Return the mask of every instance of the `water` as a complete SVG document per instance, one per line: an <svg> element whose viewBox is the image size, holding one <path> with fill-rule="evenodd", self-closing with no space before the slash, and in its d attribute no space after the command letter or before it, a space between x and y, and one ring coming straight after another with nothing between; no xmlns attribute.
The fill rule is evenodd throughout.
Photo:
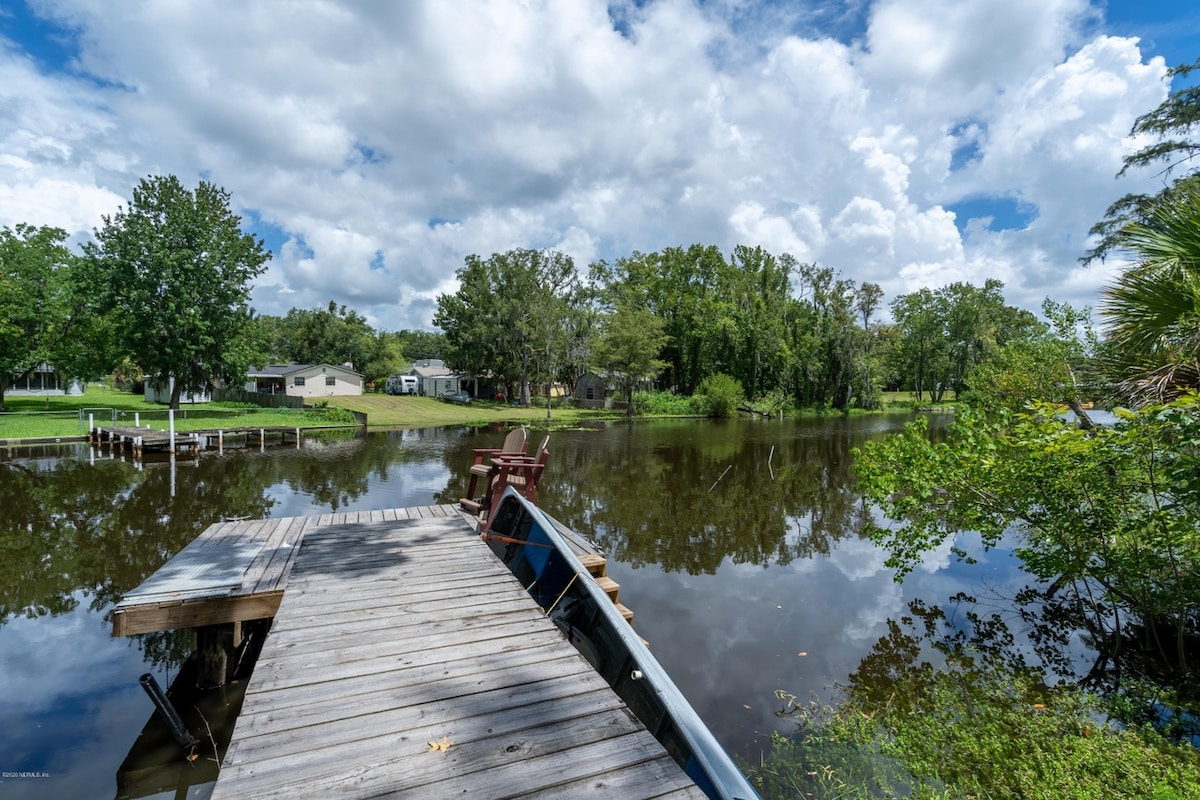
<svg viewBox="0 0 1200 800"><path fill-rule="evenodd" d="M635 611L635 627L721 742L735 755L755 761L773 729L789 730L774 691L829 696L834 683L845 680L911 598L922 597L937 605L959 590L975 590L982 575L990 586L1018 586L1022 575L1008 552L977 553L983 564L963 567L946 551L936 554L901 585L894 583L881 553L860 533L868 515L849 483L851 448L899 428L910 416L793 421L668 422L622 423L552 433L550 466L541 484L538 504L579 532L594 539L609 555L609 573L621 586L621 601ZM0 770L48 777L0 777L0 797L113 798L117 793L115 774L152 710L136 680L149 671L165 686L176 673L167 638L111 639L110 607L211 523L227 517L272 517L453 502L462 494L473 447L497 445L500 429L447 428L309 437L302 447L207 454L196 461L142 466L98 456L84 446L7 451L0 466L0 682L7 696L0 706Z"/></svg>

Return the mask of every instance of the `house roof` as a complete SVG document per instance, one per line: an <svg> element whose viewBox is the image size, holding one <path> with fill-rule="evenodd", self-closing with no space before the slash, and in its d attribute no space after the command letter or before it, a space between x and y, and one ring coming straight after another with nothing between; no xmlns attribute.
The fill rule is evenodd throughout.
<svg viewBox="0 0 1200 800"><path fill-rule="evenodd" d="M268 365L248 371L247 377L285 377L296 373L308 371L320 367L324 367L355 375L360 375L356 371L345 366L341 366L325 364L290 364L288 365Z"/></svg>
<svg viewBox="0 0 1200 800"><path fill-rule="evenodd" d="M433 367L413 366L412 373L422 378L441 377L455 375L454 371L444 367Z"/></svg>

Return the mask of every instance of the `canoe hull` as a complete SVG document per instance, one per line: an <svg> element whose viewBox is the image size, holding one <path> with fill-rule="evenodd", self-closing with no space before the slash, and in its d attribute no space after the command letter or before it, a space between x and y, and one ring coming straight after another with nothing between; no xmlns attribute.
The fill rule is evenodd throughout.
<svg viewBox="0 0 1200 800"><path fill-rule="evenodd" d="M758 797L756 793L637 635L556 531L557 523L510 488L498 503L487 535L490 548L505 563L569 639L709 798L748 800Z"/></svg>

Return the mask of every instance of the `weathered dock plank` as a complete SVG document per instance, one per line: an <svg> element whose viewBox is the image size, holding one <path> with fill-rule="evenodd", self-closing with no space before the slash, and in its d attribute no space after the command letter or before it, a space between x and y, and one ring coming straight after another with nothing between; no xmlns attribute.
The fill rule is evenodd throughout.
<svg viewBox="0 0 1200 800"><path fill-rule="evenodd" d="M213 798L437 797L602 796L607 798L704 797L662 747L546 617L506 568L478 541L470 524L450 507L434 507L403 518L386 514L327 515L305 532L283 598L254 673ZM430 742L447 742L445 749L431 748Z"/></svg>
<svg viewBox="0 0 1200 800"><path fill-rule="evenodd" d="M387 525L387 512L369 511L322 515L318 517L291 517L214 523L115 606L113 616L113 636L121 636L187 627L195 627L273 617L279 605L303 537L310 530L325 527L332 536L342 535L345 546L355 546L371 529L357 529L363 515L375 525ZM448 519L460 519L456 506L442 505L429 507L428 514ZM408 509L391 509L395 519L408 519ZM349 525L345 532L336 527Z"/></svg>

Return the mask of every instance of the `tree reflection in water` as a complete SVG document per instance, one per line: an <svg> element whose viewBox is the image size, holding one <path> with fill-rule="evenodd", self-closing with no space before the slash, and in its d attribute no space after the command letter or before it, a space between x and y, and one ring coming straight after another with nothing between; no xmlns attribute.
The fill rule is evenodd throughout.
<svg viewBox="0 0 1200 800"><path fill-rule="evenodd" d="M850 451L872 435L870 427L840 418L783 423L714 422L706 424L701 437L695 421L622 424L606 428L603 435L575 433L567 448L554 449L562 434L552 434L553 470L547 473L541 488L547 504L568 526L595 537L597 544L612 557L635 567L655 563L668 572L711 574L727 559L736 564L785 565L795 560L826 554L839 539L858 536L867 513L852 490L848 470Z"/></svg>

